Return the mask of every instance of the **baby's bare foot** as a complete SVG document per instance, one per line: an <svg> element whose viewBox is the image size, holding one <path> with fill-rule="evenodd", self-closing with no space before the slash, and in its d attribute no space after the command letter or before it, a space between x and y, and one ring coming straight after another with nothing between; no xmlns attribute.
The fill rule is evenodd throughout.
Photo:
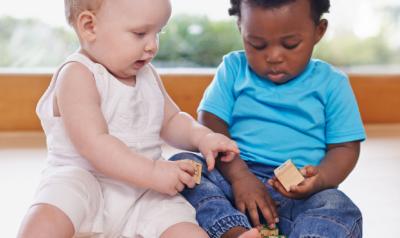
<svg viewBox="0 0 400 238"><path fill-rule="evenodd" d="M261 238L259 231L256 229L254 228L240 235L239 238Z"/></svg>

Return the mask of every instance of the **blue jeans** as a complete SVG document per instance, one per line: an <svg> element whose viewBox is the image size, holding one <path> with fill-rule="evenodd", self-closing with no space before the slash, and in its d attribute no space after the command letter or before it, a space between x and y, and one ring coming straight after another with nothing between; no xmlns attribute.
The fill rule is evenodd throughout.
<svg viewBox="0 0 400 238"><path fill-rule="evenodd" d="M313 195L306 199L300 200L290 199L283 196L277 192L268 185L267 181L273 174L274 167L270 167L260 164L248 163L249 168L265 185L271 197L280 205L278 206L279 222L278 226L280 233L290 238L329 238L362 237L362 216L360 211L356 205L343 193L337 189L327 189ZM170 160L175 160L189 159L202 163L203 167L201 183L192 189L186 188L181 194L193 205L197 212L196 217L201 227L213 238L220 237L231 228L239 226L247 228L251 228L251 224L248 218L234 207L232 190L230 185L219 172L216 168L212 172L207 171L207 167L203 158L193 153L180 153L171 157Z"/></svg>

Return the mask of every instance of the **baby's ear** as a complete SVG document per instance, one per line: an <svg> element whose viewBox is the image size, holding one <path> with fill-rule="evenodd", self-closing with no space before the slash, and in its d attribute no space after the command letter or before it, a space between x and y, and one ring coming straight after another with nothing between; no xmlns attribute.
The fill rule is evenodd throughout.
<svg viewBox="0 0 400 238"><path fill-rule="evenodd" d="M316 26L315 43L316 45L319 42L324 35L327 29L328 25L328 21L325 19L321 19L317 26Z"/></svg>
<svg viewBox="0 0 400 238"><path fill-rule="evenodd" d="M80 37L84 40L89 42L95 40L96 36L95 32L96 20L96 16L91 12L87 10L82 12L81 12L78 17L76 23L76 29Z"/></svg>

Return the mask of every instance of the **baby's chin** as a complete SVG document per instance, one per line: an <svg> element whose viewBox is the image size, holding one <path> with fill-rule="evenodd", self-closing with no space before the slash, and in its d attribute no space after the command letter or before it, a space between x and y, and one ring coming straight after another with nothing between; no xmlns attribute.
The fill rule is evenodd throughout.
<svg viewBox="0 0 400 238"><path fill-rule="evenodd" d="M130 68L132 69L126 70L123 72L110 72L114 77L122 81L127 81L131 80L135 78L139 70L134 69Z"/></svg>

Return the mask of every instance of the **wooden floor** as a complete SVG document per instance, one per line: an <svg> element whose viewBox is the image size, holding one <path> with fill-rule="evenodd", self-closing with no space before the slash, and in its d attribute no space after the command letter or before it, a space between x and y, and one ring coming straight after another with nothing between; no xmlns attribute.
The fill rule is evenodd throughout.
<svg viewBox="0 0 400 238"><path fill-rule="evenodd" d="M355 202L362 209L364 220L364 237L368 238L379 237L400 237L400 188L400 125L371 125L367 126L368 139L363 143L360 160L356 168L341 187ZM15 237L20 222L30 203L40 176L40 172L44 165L44 160L46 155L44 138L41 133L0 133L0 187L2 191L0 198L0 217L1 237ZM166 146L164 152L166 157L175 151Z"/></svg>

